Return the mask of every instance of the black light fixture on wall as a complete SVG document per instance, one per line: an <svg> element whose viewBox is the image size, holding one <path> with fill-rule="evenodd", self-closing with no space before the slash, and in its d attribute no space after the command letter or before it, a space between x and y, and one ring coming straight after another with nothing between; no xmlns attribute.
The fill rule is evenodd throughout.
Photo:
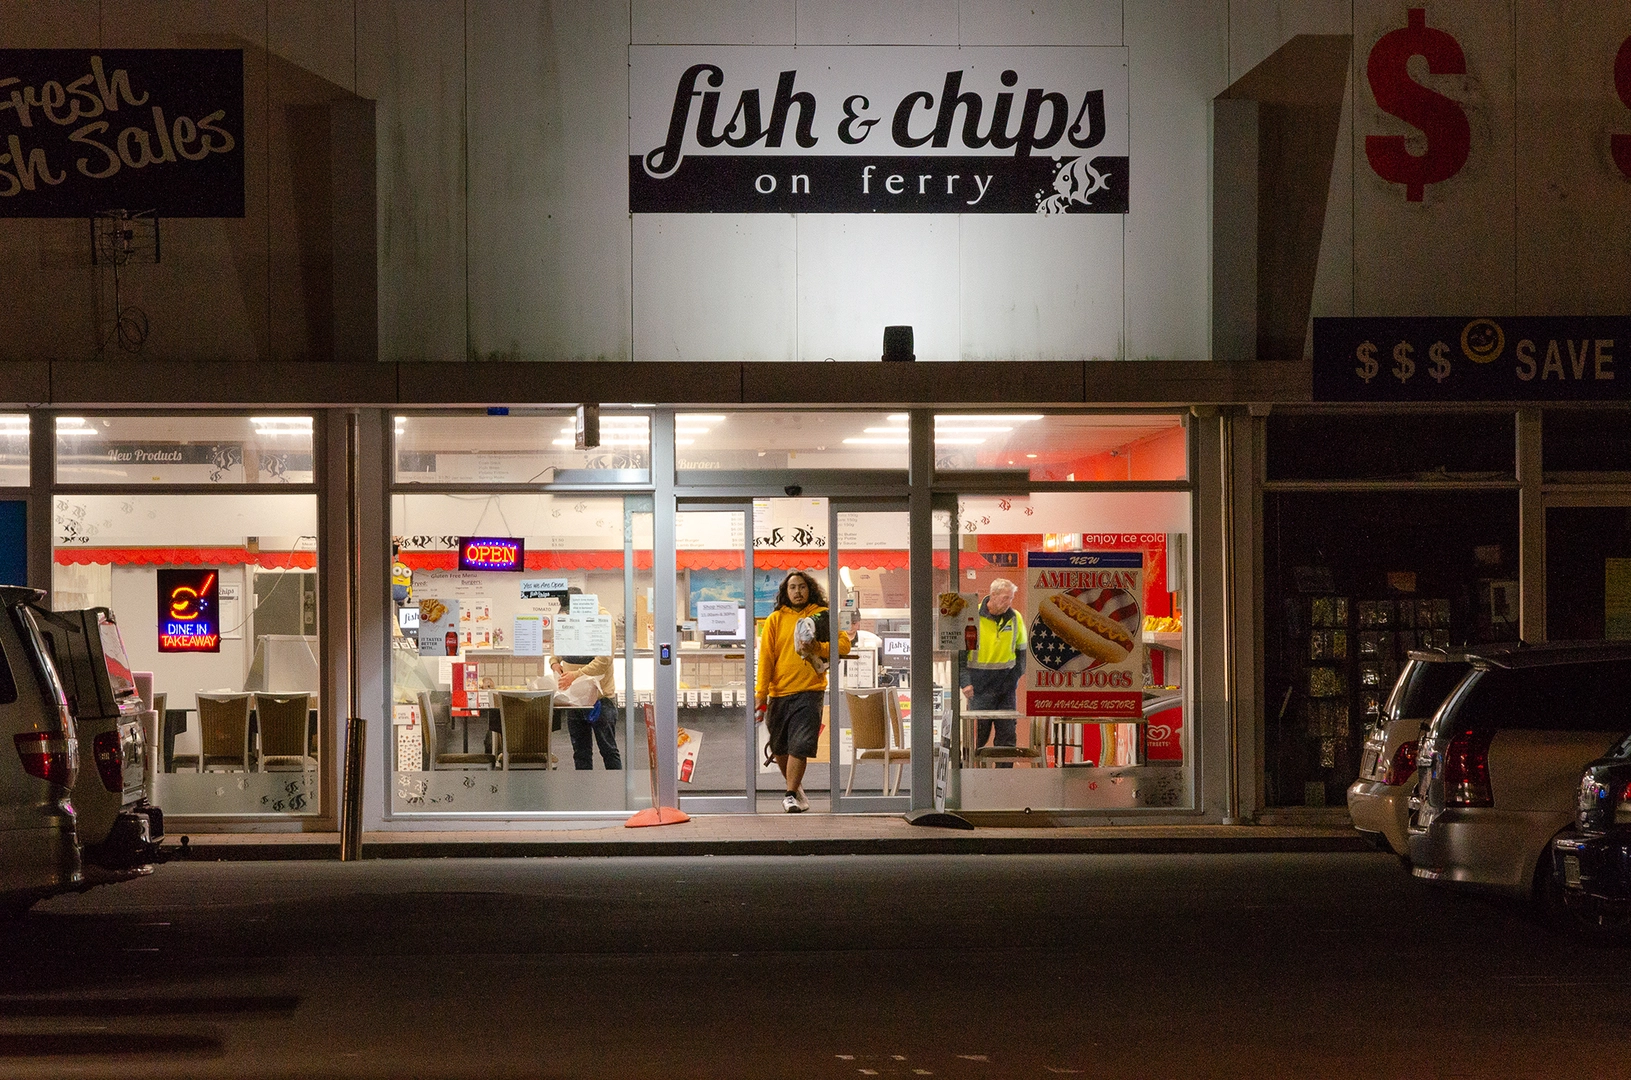
<svg viewBox="0 0 1631 1080"><path fill-rule="evenodd" d="M601 442L600 433L600 408L598 404L580 404L576 411L574 430L574 447L579 450L599 448Z"/></svg>
<svg viewBox="0 0 1631 1080"><path fill-rule="evenodd" d="M913 326L909 325L884 326L882 361L915 361Z"/></svg>

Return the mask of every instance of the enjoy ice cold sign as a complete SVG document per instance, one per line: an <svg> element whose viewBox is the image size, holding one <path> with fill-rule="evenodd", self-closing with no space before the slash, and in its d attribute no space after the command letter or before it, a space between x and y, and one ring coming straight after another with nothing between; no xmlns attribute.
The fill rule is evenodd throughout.
<svg viewBox="0 0 1631 1080"><path fill-rule="evenodd" d="M1126 213L1128 208L1128 51L1121 47L973 48L650 46L630 49L630 211L634 213Z"/></svg>

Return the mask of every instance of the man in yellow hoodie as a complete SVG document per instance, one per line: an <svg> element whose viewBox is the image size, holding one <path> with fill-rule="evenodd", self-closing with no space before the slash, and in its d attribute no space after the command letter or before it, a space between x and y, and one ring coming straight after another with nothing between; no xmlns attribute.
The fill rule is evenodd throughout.
<svg viewBox="0 0 1631 1080"><path fill-rule="evenodd" d="M772 613L765 620L759 637L756 691L756 717L769 727L770 751L784 777L786 791L782 805L787 813L801 813L809 808L801 785L808 759L817 753L822 721L823 695L828 685L825 670L829 649L825 632L801 652L797 632L799 621L826 613L827 601L816 579L801 571L793 571L781 582ZM850 652L849 635L838 633L839 655ZM823 661L819 669L807 656Z"/></svg>

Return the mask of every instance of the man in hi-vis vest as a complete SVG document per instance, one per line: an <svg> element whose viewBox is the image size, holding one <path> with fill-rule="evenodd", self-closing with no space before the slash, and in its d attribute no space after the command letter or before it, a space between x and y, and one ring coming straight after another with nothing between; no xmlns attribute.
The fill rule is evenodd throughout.
<svg viewBox="0 0 1631 1080"><path fill-rule="evenodd" d="M1016 687L1025 669L1027 638L1023 618L1012 606L1018 589L1014 583L1003 577L991 581L987 597L981 603L977 623L977 648L966 652L960 683L966 706L973 710L1015 710ZM1016 718L978 717L975 748L982 747L995 729L993 745L1002 747L1016 746ZM998 767L1011 768L1012 762L999 762Z"/></svg>

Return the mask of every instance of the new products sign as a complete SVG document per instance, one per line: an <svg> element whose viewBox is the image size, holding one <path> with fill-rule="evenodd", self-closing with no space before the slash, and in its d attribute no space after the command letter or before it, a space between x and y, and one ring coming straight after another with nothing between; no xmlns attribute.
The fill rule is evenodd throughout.
<svg viewBox="0 0 1631 1080"><path fill-rule="evenodd" d="M0 217L87 217L114 208L166 217L244 217L245 209L243 54L237 49L48 50L0 50Z"/></svg>
<svg viewBox="0 0 1631 1080"><path fill-rule="evenodd" d="M162 653L195 652L219 653L221 637L218 572L214 569L159 569L157 573L158 599L158 651Z"/></svg>
<svg viewBox="0 0 1631 1080"><path fill-rule="evenodd" d="M460 537L459 542L459 569L465 571L490 571L517 572L523 570L525 561L524 542L520 538Z"/></svg>
<svg viewBox="0 0 1631 1080"><path fill-rule="evenodd" d="M962 48L649 46L630 48L630 212L635 213L1126 213L1128 209L1128 59L1123 47Z"/></svg>
<svg viewBox="0 0 1631 1080"><path fill-rule="evenodd" d="M1143 552L1128 551L1087 551L1066 553L1026 552L1026 606L1032 662L1025 673L1026 710L1029 715L1135 721L1143 719L1143 653L1142 636Z"/></svg>

